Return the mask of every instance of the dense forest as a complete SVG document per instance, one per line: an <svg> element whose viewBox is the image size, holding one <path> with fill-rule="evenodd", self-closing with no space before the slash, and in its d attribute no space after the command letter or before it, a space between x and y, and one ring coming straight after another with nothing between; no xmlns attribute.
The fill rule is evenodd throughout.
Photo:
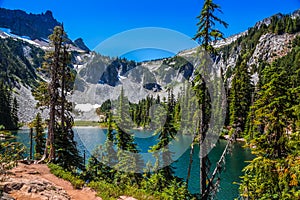
<svg viewBox="0 0 300 200"><path fill-rule="evenodd" d="M18 103L16 97L13 97L12 90L2 82L0 82L0 114L1 116L0 121L0 125L3 126L4 129L9 130L13 130L18 128Z"/></svg>

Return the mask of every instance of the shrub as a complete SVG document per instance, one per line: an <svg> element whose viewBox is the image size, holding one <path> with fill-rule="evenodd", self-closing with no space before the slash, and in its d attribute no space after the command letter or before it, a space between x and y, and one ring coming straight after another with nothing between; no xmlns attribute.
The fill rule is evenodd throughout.
<svg viewBox="0 0 300 200"><path fill-rule="evenodd" d="M80 189L84 186L85 182L77 176L71 172L69 171L64 170L63 168L57 165L53 164L49 164L48 167L50 168L50 172L56 176L70 182L73 186L76 189Z"/></svg>

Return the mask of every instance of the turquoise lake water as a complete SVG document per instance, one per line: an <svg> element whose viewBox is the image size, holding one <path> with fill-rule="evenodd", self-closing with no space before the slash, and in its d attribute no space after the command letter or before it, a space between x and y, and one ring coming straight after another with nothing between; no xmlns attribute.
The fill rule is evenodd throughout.
<svg viewBox="0 0 300 200"><path fill-rule="evenodd" d="M235 143L231 152L226 157L225 171L222 171L219 191L216 198L222 200L230 200L238 197L238 184L233 183L240 183L240 177L242 174L242 169L248 164L244 161L250 161L254 157L249 150L242 147L243 143ZM85 128L75 127L75 139L78 144L78 148L82 154L85 150L87 158L88 158L95 147L104 143L106 138L106 129L94 128ZM176 152L173 157L177 160L172 165L175 170L175 174L179 177L186 179L189 160L189 154L190 150L189 146L190 142L190 138L184 136L176 140L175 139L170 147L171 152ZM136 138L135 140L142 155L148 153L148 149L157 142L156 137L149 132L141 131L134 131ZM200 161L199 156L199 146L195 146L194 161L192 167L191 177L189 185L189 190L193 193L199 193L199 165ZM228 141L220 140L208 155L212 165L211 168L212 171L219 159ZM17 137L17 141L21 142L26 145L29 153L29 130L24 129L16 132Z"/></svg>

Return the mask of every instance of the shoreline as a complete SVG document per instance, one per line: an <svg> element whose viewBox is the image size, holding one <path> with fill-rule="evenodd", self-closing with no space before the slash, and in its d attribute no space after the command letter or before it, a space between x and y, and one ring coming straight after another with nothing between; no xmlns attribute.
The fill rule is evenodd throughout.
<svg viewBox="0 0 300 200"><path fill-rule="evenodd" d="M225 136L220 136L220 139L229 140L230 138L230 136L228 135L223 135ZM245 144L246 140L243 138L236 138L236 141L239 142L244 142Z"/></svg>

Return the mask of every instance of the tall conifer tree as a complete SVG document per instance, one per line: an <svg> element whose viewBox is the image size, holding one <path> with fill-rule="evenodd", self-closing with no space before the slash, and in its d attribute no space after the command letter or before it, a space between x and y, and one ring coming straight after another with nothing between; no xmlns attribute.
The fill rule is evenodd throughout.
<svg viewBox="0 0 300 200"><path fill-rule="evenodd" d="M71 58L69 54L66 42L66 34L62 26L56 26L53 33L49 37L50 43L53 49L45 54L45 61L42 69L49 78L49 83L41 82L38 88L33 93L38 102L38 106L44 108L48 108L49 110L48 130L45 151L42 160L48 159L49 163L53 161L68 169L71 169L75 167L82 167L82 160L76 147L76 143L74 140L74 133L72 129L73 123L73 119L70 113L72 108L71 103L67 100L67 96L70 94L73 88L74 75L68 66Z"/></svg>
<svg viewBox="0 0 300 200"><path fill-rule="evenodd" d="M223 12L220 10L220 6L214 3L213 0L205 0L200 14L197 18L200 20L197 24L198 26L198 30L194 38L194 40L195 40L199 41L203 48L208 51L210 52L214 52L214 49L211 43L214 40L221 39L225 38L224 37L223 33L219 30L215 28L216 22L217 22L222 25L226 28L229 26L226 22L219 18L215 15L215 11Z"/></svg>

